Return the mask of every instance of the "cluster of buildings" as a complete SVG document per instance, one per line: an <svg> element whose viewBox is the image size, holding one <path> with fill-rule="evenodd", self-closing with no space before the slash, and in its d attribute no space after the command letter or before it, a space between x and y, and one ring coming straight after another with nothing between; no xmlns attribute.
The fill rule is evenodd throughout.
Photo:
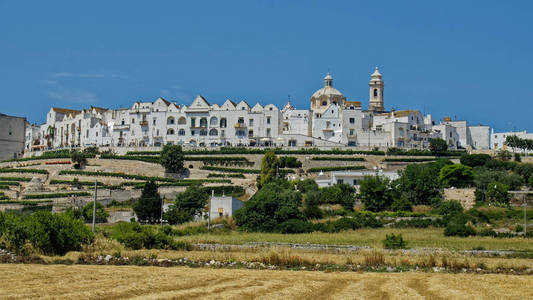
<svg viewBox="0 0 533 300"><path fill-rule="evenodd" d="M490 130L488 126L471 126L465 121L458 121L447 118L437 124L432 119L431 115L424 115L418 110L386 111L384 103L384 82L377 66L369 81L369 97L367 109L363 109L360 101L350 101L333 86L333 79L329 73L324 79L324 86L310 96L310 109L296 109L290 101L281 109L272 104L262 105L258 103L252 106L245 101L234 102L228 99L222 105L208 102L203 96L197 96L190 105L172 103L162 98L149 102L134 102L130 108L110 109L95 107L79 110L52 107L48 113L45 124L26 126L25 151L33 151L53 148L99 146L124 147L157 147L167 144L177 144L193 147L242 146L309 147L427 148L432 137L446 140L450 148L490 149Z"/></svg>

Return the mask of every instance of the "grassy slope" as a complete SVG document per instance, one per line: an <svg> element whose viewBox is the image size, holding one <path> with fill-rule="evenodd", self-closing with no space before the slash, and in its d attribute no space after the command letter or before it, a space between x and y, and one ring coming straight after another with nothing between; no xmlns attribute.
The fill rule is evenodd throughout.
<svg viewBox="0 0 533 300"><path fill-rule="evenodd" d="M297 243L328 244L347 245L368 246L382 248L382 241L389 232L401 233L407 242L410 248L444 248L454 250L470 250L476 247L482 247L488 250L533 250L533 243L531 239L511 238L505 238L499 239L487 237L471 237L467 238L451 237L445 237L443 234L443 229L438 228L418 229L395 229L382 228L378 229L362 229L354 231L348 231L337 233L326 233L294 234L258 233L246 233L234 232L227 234L205 234L182 237L178 239L196 243L210 243L241 244L249 242L274 242Z"/></svg>

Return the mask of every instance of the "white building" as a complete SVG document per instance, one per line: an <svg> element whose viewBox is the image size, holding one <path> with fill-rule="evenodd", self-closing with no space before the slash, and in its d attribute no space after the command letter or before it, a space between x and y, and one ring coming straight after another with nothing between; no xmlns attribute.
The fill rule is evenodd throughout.
<svg viewBox="0 0 533 300"><path fill-rule="evenodd" d="M389 178L390 180L394 180L399 178L399 174L394 171L383 171L381 169L377 170L345 171L333 171L329 173L329 176L321 172L315 181L319 187L327 187L332 186L336 184L348 184L357 188L359 188L359 182L367 176L383 176Z"/></svg>
<svg viewBox="0 0 533 300"><path fill-rule="evenodd" d="M288 102L281 110L273 104L251 106L245 101L234 102L228 99L221 104L211 103L201 96L197 96L190 105L172 103L162 98L149 102L144 101L134 102L130 108L112 109L93 107L82 110L51 108L47 115L46 123L36 128L28 129L26 133L26 150L38 150L45 148L100 146L129 147L161 146L167 144L177 144L196 147L235 146L318 147L375 147L428 148L430 138L444 138L452 149L467 144L471 139L460 127L448 124L434 125L430 115L424 116L419 110L384 111L384 81L377 67L369 82L368 110L362 110L361 101L348 101L340 91L333 87L333 77L328 73L324 80L324 87L316 91L310 98L310 109L296 109ZM480 137L480 144L487 141Z"/></svg>
<svg viewBox="0 0 533 300"><path fill-rule="evenodd" d="M508 147L505 143L507 137L510 136L516 136L522 139L533 139L533 133L528 133L527 131L513 132L505 132L497 133L492 130L491 133L490 141L491 145L491 149L498 151L506 150L508 151L512 151L513 149ZM525 151L528 153L533 153L533 151Z"/></svg>
<svg viewBox="0 0 533 300"><path fill-rule="evenodd" d="M232 217L235 213L235 211L243 207L245 203L240 200L230 196L219 196L217 197L211 197L209 205L210 205L210 219L212 220L216 219L220 217Z"/></svg>
<svg viewBox="0 0 533 300"><path fill-rule="evenodd" d="M25 129L28 125L27 124L26 118L20 117L11 116L3 114L0 114L0 160L17 158L23 154L25 147Z"/></svg>

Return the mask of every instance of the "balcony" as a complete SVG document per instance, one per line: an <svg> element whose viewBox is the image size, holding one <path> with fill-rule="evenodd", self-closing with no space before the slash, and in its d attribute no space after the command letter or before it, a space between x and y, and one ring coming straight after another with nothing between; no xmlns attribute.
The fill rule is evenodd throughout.
<svg viewBox="0 0 533 300"><path fill-rule="evenodd" d="M144 126L144 127L148 126L148 121L141 121L139 122L140 126Z"/></svg>
<svg viewBox="0 0 533 300"><path fill-rule="evenodd" d="M334 131L334 129L329 127L322 129L322 131Z"/></svg>
<svg viewBox="0 0 533 300"><path fill-rule="evenodd" d="M117 131L118 130L128 130L130 129L130 125L129 124L126 124L122 125L115 125L113 126L113 130Z"/></svg>
<svg viewBox="0 0 533 300"><path fill-rule="evenodd" d="M353 134L347 133L347 138L350 139L356 139L357 137L357 136L354 132Z"/></svg>
<svg viewBox="0 0 533 300"><path fill-rule="evenodd" d="M235 123L234 126L236 128L246 128L246 125L243 123Z"/></svg>

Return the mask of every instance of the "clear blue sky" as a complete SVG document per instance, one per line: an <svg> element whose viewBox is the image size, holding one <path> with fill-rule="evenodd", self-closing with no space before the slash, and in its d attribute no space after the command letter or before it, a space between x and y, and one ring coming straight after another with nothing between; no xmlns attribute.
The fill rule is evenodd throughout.
<svg viewBox="0 0 533 300"><path fill-rule="evenodd" d="M420 109L438 119L448 116L469 120L473 124L486 124L498 130L533 130L533 75L533 1L246 1L0 1L0 112L27 117L30 122L41 123L50 107L83 108L91 105L114 108L129 107L137 100L152 101L159 96L188 105L198 93L216 104L228 99L284 105L289 94L297 108L309 108L309 99L313 92L323 86L323 78L329 69L334 77L334 84L349 100L362 101L364 108L368 102L368 80L375 66L380 66L385 82L385 104L387 109Z"/></svg>

